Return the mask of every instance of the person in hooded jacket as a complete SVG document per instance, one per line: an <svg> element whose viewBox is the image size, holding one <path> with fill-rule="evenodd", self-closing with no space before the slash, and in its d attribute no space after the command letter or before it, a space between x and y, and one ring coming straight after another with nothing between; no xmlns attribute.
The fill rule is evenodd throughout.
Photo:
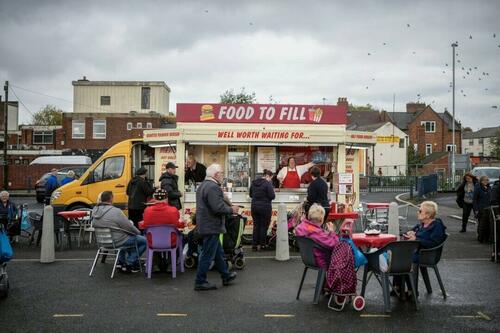
<svg viewBox="0 0 500 333"><path fill-rule="evenodd" d="M459 232L466 232L466 229L469 217L473 207L473 203L474 191L477 180L475 176L470 173L466 173L463 178L461 185L457 188L457 196L456 201L459 207L463 209L462 222L462 228Z"/></svg>
<svg viewBox="0 0 500 333"><path fill-rule="evenodd" d="M256 251L265 249L267 240L266 239L268 229L271 221L272 211L272 202L275 198L275 193L271 182L273 175L271 171L265 169L262 178L255 179L252 183L250 188L249 195L252 199L251 204L251 213L253 221L253 243L252 250Z"/></svg>
<svg viewBox="0 0 500 333"><path fill-rule="evenodd" d="M477 228L478 241L482 243L490 241L493 235L490 229L490 223L491 213L490 208L491 192L491 188L489 184L489 180L487 176L481 176L478 184L476 184L474 193L473 202L473 209L478 221Z"/></svg>
<svg viewBox="0 0 500 333"><path fill-rule="evenodd" d="M145 204L154 192L154 187L146 180L147 168L141 167L136 171L136 175L129 183L126 190L126 194L128 195L128 207L129 217L133 222L135 227L138 228L138 223L143 220L143 216L144 210L146 206Z"/></svg>
<svg viewBox="0 0 500 333"><path fill-rule="evenodd" d="M165 172L161 175L159 180L161 184L161 188L167 192L168 197L168 201L170 205L175 207L179 210L182 208L180 199L182 195L178 188L178 176L175 174L177 166L172 162L168 162L165 166Z"/></svg>

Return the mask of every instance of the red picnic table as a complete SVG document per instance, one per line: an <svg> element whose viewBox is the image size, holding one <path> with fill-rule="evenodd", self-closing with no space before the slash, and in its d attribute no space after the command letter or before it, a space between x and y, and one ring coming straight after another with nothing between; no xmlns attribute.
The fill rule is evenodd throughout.
<svg viewBox="0 0 500 333"><path fill-rule="evenodd" d="M381 248L390 243L397 240L397 236L389 234L367 235L364 233L355 233L351 236L355 245L359 247L370 248Z"/></svg>
<svg viewBox="0 0 500 333"><path fill-rule="evenodd" d="M68 245L70 249L72 248L71 243L71 237L69 228L72 223L79 225L79 229L83 229L84 218L90 215L90 211L84 211L74 210L72 211L67 211L59 212L58 215L64 218L64 233L66 233L68 238ZM79 231L78 246L80 248L80 239L81 230ZM62 239L61 237L60 247L62 250Z"/></svg>
<svg viewBox="0 0 500 333"><path fill-rule="evenodd" d="M388 209L389 207L389 203L367 203L367 209Z"/></svg>
<svg viewBox="0 0 500 333"><path fill-rule="evenodd" d="M331 222L335 225L335 229L338 233L340 227L342 223L345 219L357 219L360 215L356 212L341 212L343 213L335 212L330 212L327 218L327 222Z"/></svg>

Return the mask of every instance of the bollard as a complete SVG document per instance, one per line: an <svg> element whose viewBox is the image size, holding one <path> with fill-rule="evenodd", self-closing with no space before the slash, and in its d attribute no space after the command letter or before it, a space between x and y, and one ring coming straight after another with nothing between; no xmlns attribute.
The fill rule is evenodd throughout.
<svg viewBox="0 0 500 333"><path fill-rule="evenodd" d="M41 245L41 250L40 263L51 263L55 261L55 254L54 231L54 222L53 207L50 205L46 205L44 209L43 216L42 234Z"/></svg>
<svg viewBox="0 0 500 333"><path fill-rule="evenodd" d="M391 202L389 206L388 219L388 233L397 236L399 241L399 219L398 204L395 202Z"/></svg>
<svg viewBox="0 0 500 333"><path fill-rule="evenodd" d="M286 261L290 259L289 252L288 226L287 219L287 212L285 203L280 203L278 206L277 235L276 236L276 252L275 259L281 261Z"/></svg>

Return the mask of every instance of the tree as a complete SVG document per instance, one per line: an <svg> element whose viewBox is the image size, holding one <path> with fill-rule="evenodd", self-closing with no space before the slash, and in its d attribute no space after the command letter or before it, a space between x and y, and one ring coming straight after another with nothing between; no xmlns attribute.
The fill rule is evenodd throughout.
<svg viewBox="0 0 500 333"><path fill-rule="evenodd" d="M42 108L32 116L32 125L50 126L57 125L62 125L62 116L63 110L59 109L55 106L51 105L47 105L43 108Z"/></svg>
<svg viewBox="0 0 500 333"><path fill-rule="evenodd" d="M418 166L421 162L423 158L419 155L417 151L415 151L414 147L411 143L407 148L407 162L408 174L411 174L416 173L416 170Z"/></svg>
<svg viewBox="0 0 500 333"><path fill-rule="evenodd" d="M491 138L490 142L491 152L491 156L496 157L494 158L500 159L500 131L498 131L495 133L495 137Z"/></svg>
<svg viewBox="0 0 500 333"><path fill-rule="evenodd" d="M245 88L246 87L242 87L240 92L236 94L233 89L229 90L227 90L221 95L220 96L220 103L225 104L253 104L257 102L255 92L250 93L246 93Z"/></svg>
<svg viewBox="0 0 500 333"><path fill-rule="evenodd" d="M371 104L367 104L364 106L358 106L351 104L350 103L348 107L349 111L349 112L358 111L376 111L378 112L379 110L374 108Z"/></svg>

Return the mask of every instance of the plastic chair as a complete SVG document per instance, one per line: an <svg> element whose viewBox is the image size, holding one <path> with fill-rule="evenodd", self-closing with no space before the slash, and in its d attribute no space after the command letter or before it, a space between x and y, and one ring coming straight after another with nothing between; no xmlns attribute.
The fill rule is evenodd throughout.
<svg viewBox="0 0 500 333"><path fill-rule="evenodd" d="M442 243L435 247L426 249L419 249L419 261L418 266L425 284L428 293L432 293L432 288L430 282L427 268L429 267L433 269L436 275L444 300L447 297L444 286L437 265L439 263L441 256L443 247L446 240L446 238ZM417 283L417 291L418 289L418 270L416 271L417 277L416 281Z"/></svg>
<svg viewBox="0 0 500 333"><path fill-rule="evenodd" d="M416 274L413 265L413 255L417 250L419 245L419 241L397 241L388 244L382 248L374 252L366 254L368 261L364 269L361 296L365 295L366 286L369 280L368 275L369 271L373 273L381 285L383 293L384 305L385 312L390 312L390 287L389 276L409 276L410 283L413 291L413 295L416 308L418 311L416 281ZM388 268L386 272L384 272L380 269L379 256L385 252L390 253L390 258L388 261Z"/></svg>
<svg viewBox="0 0 500 333"><path fill-rule="evenodd" d="M172 277L176 278L177 265L176 260L177 256L177 252L179 252L180 266L181 272L184 272L184 256L182 244L182 235L177 230L176 226L166 225L160 225L156 226L150 226L145 231L145 235L147 239L147 254L146 258L147 262L146 267L147 277L151 278L153 258L153 253L156 252L170 253L172 269ZM173 232L177 236L176 245L171 244L171 236Z"/></svg>
<svg viewBox="0 0 500 333"><path fill-rule="evenodd" d="M138 249L137 242L132 246L127 246L117 247L114 242L112 235L113 228L104 228L96 227L94 231L96 238L96 242L98 246L98 250L90 270L89 276L92 276L93 271L100 255L102 255L103 259L107 256L115 256L115 259L111 276L113 279L116 268L117 263L119 258L120 252L129 249L136 249L139 260L140 262L140 253ZM140 270L142 273L142 265L139 265Z"/></svg>
<svg viewBox="0 0 500 333"><path fill-rule="evenodd" d="M296 242L299 248L301 257L303 262L305 266L301 280L296 298L297 300L299 299L304 280L308 269L318 270L318 274L315 289L313 304L318 304L320 295L322 291L325 282L326 274L326 269L321 268L316 265L314 256L313 249L316 248L322 251L329 251L312 240L306 237L300 236L296 236Z"/></svg>
<svg viewBox="0 0 500 333"><path fill-rule="evenodd" d="M354 225L355 221L354 219L345 219L340 227L340 235L348 235L349 237L352 236L353 230Z"/></svg>

